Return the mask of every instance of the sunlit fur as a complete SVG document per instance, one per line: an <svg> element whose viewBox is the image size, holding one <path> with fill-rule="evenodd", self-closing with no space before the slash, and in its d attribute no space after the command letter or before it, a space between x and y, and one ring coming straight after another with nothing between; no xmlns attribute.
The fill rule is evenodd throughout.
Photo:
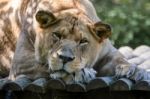
<svg viewBox="0 0 150 99"><path fill-rule="evenodd" d="M80 47L76 47L81 39L81 37L88 35L91 36L89 28L88 23L92 24L100 20L99 19L96 14L95 10L93 6L89 0L1 0L0 3L0 40L0 66L2 75L7 76L10 68L9 79L14 80L21 75L25 75L31 79L36 79L40 77L49 77L49 74L54 71L57 67L61 69L61 62L57 63L59 60L51 56L55 56L51 49L55 49L57 51L52 45L56 45L52 42L51 32L52 34L52 30L56 29L62 32L72 28L74 26L74 22L80 25L75 26L74 30L66 33L74 33L66 37L67 40L63 41L63 43L69 42L73 42L74 47L76 56L75 60L71 62L66 64L67 71L71 73L75 71L77 75L78 73L77 71L82 69L92 63L92 59L86 57L89 56L84 53L82 49L89 48L85 51L89 52L91 50L89 46L95 46L90 44L80 49ZM41 29L35 17L38 11L41 10L52 12L57 18L61 19L58 24L48 28L49 29ZM63 78L68 80L69 77ZM46 34L42 33L44 32L49 32ZM91 74L95 75L95 71ZM48 63L49 67L46 67ZM52 66L56 64L56 67ZM69 22L67 18L69 18ZM94 38L92 38L95 42ZM88 71L88 69L85 70ZM78 82L77 78L76 79Z"/></svg>
<svg viewBox="0 0 150 99"><path fill-rule="evenodd" d="M14 80L18 77L23 75L33 80L41 77L52 78L60 78L67 83L71 83L78 82L87 83L96 76L110 76L121 77L125 76L134 80L141 79L148 79L147 73L138 68L128 63L120 53L113 47L108 38L111 34L111 30L110 26L105 24L98 18L95 10L92 4L89 0L0 0L0 70L0 74L7 76L10 68L9 79ZM67 62L62 61L63 57L59 55L65 53L70 53L65 56L71 55ZM66 49L71 51L68 52L62 51Z"/></svg>

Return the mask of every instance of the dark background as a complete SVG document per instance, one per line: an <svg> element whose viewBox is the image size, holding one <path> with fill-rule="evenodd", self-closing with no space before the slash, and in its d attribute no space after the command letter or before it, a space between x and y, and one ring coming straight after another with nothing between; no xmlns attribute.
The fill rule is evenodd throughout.
<svg viewBox="0 0 150 99"><path fill-rule="evenodd" d="M91 0L93 3L97 11L98 15L101 19L103 21L110 24L112 26L113 32L111 38L111 39L116 48L123 46L130 46L133 48L134 48L140 45L149 45L150 47L150 0Z"/></svg>

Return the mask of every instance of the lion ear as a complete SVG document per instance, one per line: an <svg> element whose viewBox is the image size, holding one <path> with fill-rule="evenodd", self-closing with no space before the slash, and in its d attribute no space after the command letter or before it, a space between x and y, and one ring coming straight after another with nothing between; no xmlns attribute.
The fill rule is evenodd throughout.
<svg viewBox="0 0 150 99"><path fill-rule="evenodd" d="M102 41L107 38L111 35L111 26L107 24L100 22L98 22L94 24L95 32L98 37L100 40L101 41Z"/></svg>
<svg viewBox="0 0 150 99"><path fill-rule="evenodd" d="M53 13L45 11L39 11L35 14L37 15L35 16L38 23L39 23L42 28L45 28L49 26L50 25L54 24L57 20L57 19L53 14Z"/></svg>

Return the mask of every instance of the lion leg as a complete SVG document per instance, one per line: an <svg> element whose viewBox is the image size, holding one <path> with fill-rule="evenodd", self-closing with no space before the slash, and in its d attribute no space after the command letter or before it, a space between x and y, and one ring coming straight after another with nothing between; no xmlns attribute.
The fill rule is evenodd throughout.
<svg viewBox="0 0 150 99"><path fill-rule="evenodd" d="M137 67L135 70L134 74L129 77L131 79L135 81L146 80L150 80L150 72L148 70Z"/></svg>
<svg viewBox="0 0 150 99"><path fill-rule="evenodd" d="M150 79L150 72L149 72L146 70L142 68L140 68L137 66L133 64L129 63L128 62L119 52L116 54L115 54L112 61L114 62L112 62L115 66L115 77L119 78L124 77L128 78L134 81L145 80L146 80Z"/></svg>
<svg viewBox="0 0 150 99"><path fill-rule="evenodd" d="M131 64L129 65L125 64L121 64L121 65L116 66L115 73L115 75L117 78L124 77L128 78L136 82L142 80L150 80L150 72L147 70L143 69Z"/></svg>

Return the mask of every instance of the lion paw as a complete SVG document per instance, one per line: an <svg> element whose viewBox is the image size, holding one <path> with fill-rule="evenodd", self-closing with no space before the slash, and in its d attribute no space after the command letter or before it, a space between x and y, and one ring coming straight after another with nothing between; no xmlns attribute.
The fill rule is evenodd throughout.
<svg viewBox="0 0 150 99"><path fill-rule="evenodd" d="M90 68L85 68L79 71L75 72L74 81L75 82L87 83L91 80L95 78L96 74L96 71L94 69Z"/></svg>
<svg viewBox="0 0 150 99"><path fill-rule="evenodd" d="M122 77L126 77L132 80L137 81L142 80L146 80L150 79L150 72L149 72L144 69L136 67L138 66L132 65L118 65L116 68L116 72L115 70L116 74L117 79L118 78Z"/></svg>
<svg viewBox="0 0 150 99"><path fill-rule="evenodd" d="M146 75L146 71L143 69L139 70L139 71L135 73L134 77L133 77L135 81L138 81L144 79Z"/></svg>
<svg viewBox="0 0 150 99"><path fill-rule="evenodd" d="M124 76L128 78L134 74L136 69L136 66L134 65L129 65L124 64L116 66L115 73L116 77L123 77Z"/></svg>
<svg viewBox="0 0 150 99"><path fill-rule="evenodd" d="M144 69L140 68L136 68L136 70L134 74L135 75L133 75L130 77L129 78L136 81L143 80L149 80L150 78L150 72L149 72Z"/></svg>

